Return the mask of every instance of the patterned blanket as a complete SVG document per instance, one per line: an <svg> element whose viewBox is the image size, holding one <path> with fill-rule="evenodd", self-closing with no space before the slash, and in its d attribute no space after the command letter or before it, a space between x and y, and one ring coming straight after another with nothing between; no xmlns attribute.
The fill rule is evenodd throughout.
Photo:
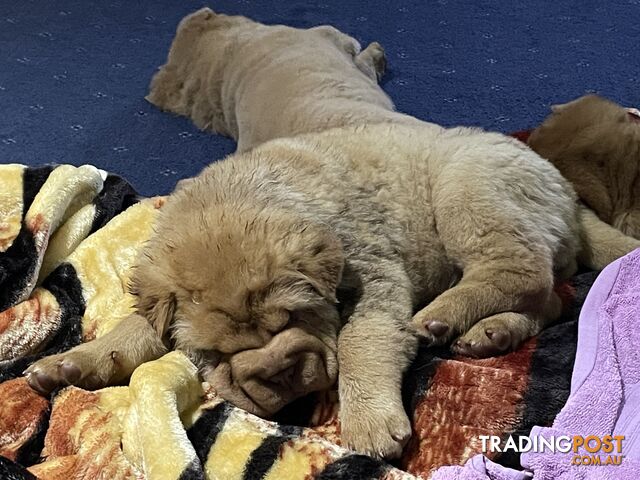
<svg viewBox="0 0 640 480"><path fill-rule="evenodd" d="M559 288L567 303L562 320L509 355L480 361L452 356L446 349L422 349L405 381L405 404L413 419L414 435L402 459L393 466L341 448L336 392L326 392L296 401L269 421L257 418L221 400L210 386L199 381L195 367L178 351L137 368L129 384L92 392L73 387L62 388L46 399L30 389L21 374L33 361L103 335L132 311L133 300L127 289L131 268L142 245L149 236L163 198L139 198L126 181L90 166L26 167L0 164L0 479L87 479L304 479L376 479L427 478L438 466L463 463L481 449L480 435L526 434L533 425L549 425L567 398L576 344L578 310L596 273L585 272ZM492 460L518 467L517 455L503 455Z"/></svg>

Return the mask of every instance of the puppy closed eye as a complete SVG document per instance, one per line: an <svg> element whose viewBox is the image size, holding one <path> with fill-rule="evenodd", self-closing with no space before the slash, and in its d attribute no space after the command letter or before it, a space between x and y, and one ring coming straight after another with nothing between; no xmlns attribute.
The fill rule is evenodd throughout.
<svg viewBox="0 0 640 480"><path fill-rule="evenodd" d="M198 291L192 291L191 294L191 302L196 305L199 305L202 301L202 292Z"/></svg>
<svg viewBox="0 0 640 480"><path fill-rule="evenodd" d="M301 309L312 308L324 304L325 300L307 277L296 272L288 276L282 277L272 285L266 296L265 301L273 309L277 308L289 311Z"/></svg>

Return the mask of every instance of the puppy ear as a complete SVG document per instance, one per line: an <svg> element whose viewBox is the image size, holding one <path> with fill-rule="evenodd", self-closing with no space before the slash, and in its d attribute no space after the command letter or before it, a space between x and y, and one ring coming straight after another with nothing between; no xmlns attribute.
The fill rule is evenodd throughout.
<svg viewBox="0 0 640 480"><path fill-rule="evenodd" d="M145 316L161 338L165 340L169 326L174 317L176 302L175 294L171 293L163 297L147 297L139 308L139 313Z"/></svg>
<svg viewBox="0 0 640 480"><path fill-rule="evenodd" d="M189 76L190 64L193 59L194 52L197 52L197 43L202 34L213 27L216 14L213 10L205 7L183 18L178 26L176 35L170 49L166 64L161 67L153 77L150 85L149 94L144 98L158 108L180 114L187 115L187 108L183 90L184 83Z"/></svg>
<svg viewBox="0 0 640 480"><path fill-rule="evenodd" d="M587 94L563 104L559 104L551 105L551 109L553 113L559 113L568 108L574 106L578 104L582 104L590 102L601 102L605 99L595 94Z"/></svg>
<svg viewBox="0 0 640 480"><path fill-rule="evenodd" d="M177 110L181 101L182 95L182 80L178 74L177 70L174 65L166 64L159 69L152 79L150 86L149 94L144 99L161 110L173 111Z"/></svg>
<svg viewBox="0 0 640 480"><path fill-rule="evenodd" d="M553 113L559 113L574 105L579 102L582 98L581 98L562 104L555 104L550 106L550 108Z"/></svg>
<svg viewBox="0 0 640 480"><path fill-rule="evenodd" d="M211 21L218 15L213 10L207 7L204 7L186 16L181 21L178 27L178 31L187 29L195 31L208 28Z"/></svg>
<svg viewBox="0 0 640 480"><path fill-rule="evenodd" d="M169 327L173 319L176 307L176 298L175 293L171 291L165 283L164 278L159 272L156 272L154 267L147 262L146 256L144 260L136 269L130 287L130 292L137 297L136 308L138 314L146 318L156 331L162 340L166 342L166 338Z"/></svg>
<svg viewBox="0 0 640 480"><path fill-rule="evenodd" d="M341 242L332 232L323 228L307 228L302 233L302 255L298 260L297 270L301 273L316 292L324 298L332 302L336 302L336 290L341 279L345 259Z"/></svg>
<svg viewBox="0 0 640 480"><path fill-rule="evenodd" d="M195 178L185 178L178 181L175 188L174 189L174 193L180 190L182 190L189 187L192 183L194 183Z"/></svg>

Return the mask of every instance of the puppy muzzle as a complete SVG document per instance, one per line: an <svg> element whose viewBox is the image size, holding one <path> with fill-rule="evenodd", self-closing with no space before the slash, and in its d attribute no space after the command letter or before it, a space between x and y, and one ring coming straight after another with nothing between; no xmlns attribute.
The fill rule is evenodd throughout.
<svg viewBox="0 0 640 480"><path fill-rule="evenodd" d="M278 333L264 348L242 351L222 360L206 380L213 386L221 397L239 407L259 416L267 417L275 413L293 400L313 392L328 389L335 383L338 371L336 352L318 338L299 328L291 328Z"/></svg>

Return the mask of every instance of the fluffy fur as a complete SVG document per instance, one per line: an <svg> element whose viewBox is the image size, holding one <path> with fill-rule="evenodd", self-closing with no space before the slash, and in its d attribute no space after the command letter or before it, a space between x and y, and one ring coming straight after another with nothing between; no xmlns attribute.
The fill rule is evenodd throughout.
<svg viewBox="0 0 640 480"><path fill-rule="evenodd" d="M177 188L160 213L157 234L149 241L135 277L139 315L121 325L137 342L124 342L115 330L99 340L36 363L28 372L30 384L44 392L61 383L84 385L87 378L100 378L103 385L130 374L131 366L172 346L188 352L225 398L259 415L270 415L295 397L332 385L338 375L343 443L359 451L381 457L397 457L412 431L401 401L402 376L415 354L418 336L434 346L453 341L456 352L483 357L512 349L559 316L560 301L553 291L554 278L572 274L581 238L589 240L590 260L604 262L615 253L638 245L620 234L602 237L599 220L577 209L574 191L556 169L521 143L502 135L467 128L445 129L397 114L371 74L334 39L346 37L332 29L302 31L278 26L269 28L238 17L223 17L204 9L182 21L167 63L154 79L150 99L169 109L192 117L198 124L239 137L243 151L263 140L291 135L298 137L274 140L209 166L202 174ZM319 73L304 80L295 72L319 69ZM254 47L262 49L260 57L244 62ZM333 68L331 76L322 74L323 68ZM332 40L321 43L328 31ZM150 322L140 325L140 315Z"/></svg>
<svg viewBox="0 0 640 480"><path fill-rule="evenodd" d="M533 132L528 141L532 149L545 158L549 159L572 184L582 201L597 214L599 218L630 236L640 238L640 118L615 103L595 95L587 95L566 104L552 107L553 113Z"/></svg>

